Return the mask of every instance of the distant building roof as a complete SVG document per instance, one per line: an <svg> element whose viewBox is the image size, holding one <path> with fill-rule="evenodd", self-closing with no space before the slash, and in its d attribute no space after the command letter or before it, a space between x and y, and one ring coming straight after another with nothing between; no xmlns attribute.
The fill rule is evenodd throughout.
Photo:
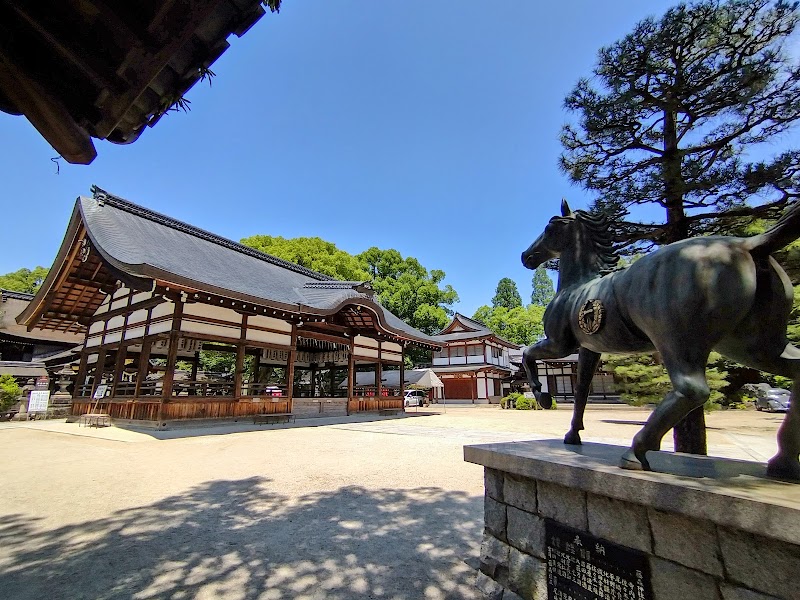
<svg viewBox="0 0 800 600"><path fill-rule="evenodd" d="M433 336L435 339L443 343L458 341L476 340L478 339L491 338L495 341L510 348L517 348L520 346L499 336L481 322L456 312L451 321L440 333Z"/></svg>
<svg viewBox="0 0 800 600"><path fill-rule="evenodd" d="M439 341L408 325L379 304L370 287L362 282L338 282L328 276L264 253L147 209L94 187L94 197L78 197L66 236L55 262L39 292L18 320L28 327L59 328L76 323L84 328L118 278L136 289L153 289L157 284L187 290L198 296L204 293L311 317L326 317L345 310L348 319L424 346L439 347ZM68 292L71 285L81 286L82 305L78 306L69 300L79 294ZM92 273L84 278L59 276L77 269ZM78 256L80 247L85 251L85 257Z"/></svg>

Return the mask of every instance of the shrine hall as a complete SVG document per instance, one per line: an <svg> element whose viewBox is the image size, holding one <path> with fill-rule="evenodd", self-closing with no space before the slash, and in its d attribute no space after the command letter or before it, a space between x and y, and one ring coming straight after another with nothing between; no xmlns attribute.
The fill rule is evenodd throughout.
<svg viewBox="0 0 800 600"><path fill-rule="evenodd" d="M103 411L117 422L131 422L164 428L171 422L192 419L237 419L256 415L289 414L299 417L329 416L403 408L403 352L410 346L437 351L443 344L405 323L380 305L369 282L339 281L296 264L266 254L150 210L94 187L92 197L78 197L62 244L43 286L16 320L27 328L81 334L85 338L73 394L72 415ZM233 366L217 372L205 365L209 356ZM398 385L388 387L382 383L388 370L399 370Z"/></svg>

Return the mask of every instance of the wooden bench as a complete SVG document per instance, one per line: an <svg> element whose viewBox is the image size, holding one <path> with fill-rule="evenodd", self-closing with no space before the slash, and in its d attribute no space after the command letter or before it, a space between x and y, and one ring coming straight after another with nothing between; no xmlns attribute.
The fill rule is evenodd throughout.
<svg viewBox="0 0 800 600"><path fill-rule="evenodd" d="M384 409L380 409L379 411L379 415L383 416L396 415L403 412L403 409L399 408L386 408Z"/></svg>
<svg viewBox="0 0 800 600"><path fill-rule="evenodd" d="M111 418L109 414L103 413L88 413L80 416L78 421L79 427L82 425L88 427L103 427L111 425Z"/></svg>
<svg viewBox="0 0 800 600"><path fill-rule="evenodd" d="M270 414L253 415L253 424L264 424L279 423L283 422L287 423L295 421L295 415L292 413L274 413Z"/></svg>

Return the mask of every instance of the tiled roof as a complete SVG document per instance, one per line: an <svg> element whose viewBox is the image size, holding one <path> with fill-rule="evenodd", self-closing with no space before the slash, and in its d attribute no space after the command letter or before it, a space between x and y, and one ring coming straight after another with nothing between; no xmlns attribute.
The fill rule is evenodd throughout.
<svg viewBox="0 0 800 600"><path fill-rule="evenodd" d="M371 288L363 282L343 282L301 266L259 251L127 201L98 188L94 188L94 197L80 197L77 201L77 209L91 243L92 252L96 252L109 264L123 274L139 280L158 280L227 296L303 314L331 315L350 303L372 309L387 332L408 340L437 346L439 342L407 324L381 306L373 296Z"/></svg>

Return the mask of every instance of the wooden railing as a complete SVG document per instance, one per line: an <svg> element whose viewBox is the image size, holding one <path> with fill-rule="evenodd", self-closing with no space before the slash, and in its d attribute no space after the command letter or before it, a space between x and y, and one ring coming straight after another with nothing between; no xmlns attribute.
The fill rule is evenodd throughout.
<svg viewBox="0 0 800 600"><path fill-rule="evenodd" d="M233 398L235 386L233 382L225 381L175 381L173 384L172 397L224 397Z"/></svg>
<svg viewBox="0 0 800 600"><path fill-rule="evenodd" d="M153 421L157 420L161 409L161 420L203 419L218 419L236 417L244 417L262 414L289 413L291 404L287 399L275 399L246 401L236 401L232 399L221 399L219 400L189 400L173 401L164 403L149 401L75 401L72 406L72 415L79 415L95 412L110 414L113 419L123 419Z"/></svg>
<svg viewBox="0 0 800 600"><path fill-rule="evenodd" d="M257 397L261 396L266 397L287 397L287 389L285 385L279 385L263 383L243 383L242 386L241 393L242 397Z"/></svg>
<svg viewBox="0 0 800 600"><path fill-rule="evenodd" d="M397 396L391 396L387 397L381 396L375 397L354 397L349 400L348 405L348 410L350 413L375 411L389 409L403 408L403 397Z"/></svg>

